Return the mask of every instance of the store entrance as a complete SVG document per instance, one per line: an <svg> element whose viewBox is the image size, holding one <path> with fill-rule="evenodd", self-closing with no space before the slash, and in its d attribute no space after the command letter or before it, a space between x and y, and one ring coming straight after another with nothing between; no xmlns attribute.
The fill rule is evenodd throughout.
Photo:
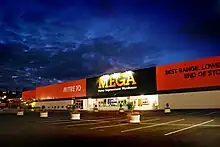
<svg viewBox="0 0 220 147"><path fill-rule="evenodd" d="M76 109L83 109L83 100L75 100L75 103Z"/></svg>

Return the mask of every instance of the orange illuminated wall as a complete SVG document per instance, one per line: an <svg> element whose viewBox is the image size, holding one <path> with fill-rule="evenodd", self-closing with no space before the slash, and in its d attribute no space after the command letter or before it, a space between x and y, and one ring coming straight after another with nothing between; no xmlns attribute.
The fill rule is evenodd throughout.
<svg viewBox="0 0 220 147"><path fill-rule="evenodd" d="M161 66L156 67L157 85L157 90L170 90L188 88L211 87L209 86L220 86L220 56L214 56L216 57L204 58L199 60L195 60L187 62L182 62L180 63Z"/></svg>
<svg viewBox="0 0 220 147"><path fill-rule="evenodd" d="M35 98L36 96L36 90L28 90L30 91L26 91L22 92L22 98L25 99Z"/></svg>
<svg viewBox="0 0 220 147"><path fill-rule="evenodd" d="M86 79L81 79L83 80L78 80L67 82L51 85L39 87L36 88L37 95L36 93L37 99L48 99L65 98L70 98L81 97L85 97L86 95Z"/></svg>

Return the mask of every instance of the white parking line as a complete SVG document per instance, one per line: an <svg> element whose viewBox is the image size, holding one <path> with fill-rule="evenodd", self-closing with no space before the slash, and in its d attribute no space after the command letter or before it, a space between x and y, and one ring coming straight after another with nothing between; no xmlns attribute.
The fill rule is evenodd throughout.
<svg viewBox="0 0 220 147"><path fill-rule="evenodd" d="M166 124L163 126L187 126L185 127L189 126L193 126L195 124ZM214 125L202 125L198 127L220 127L220 125L216 124L212 124ZM151 125L156 124L158 123L140 123L142 124Z"/></svg>
<svg viewBox="0 0 220 147"><path fill-rule="evenodd" d="M192 126L194 124L164 124L164 126ZM143 123L141 124L152 125L157 124L159 123Z"/></svg>
<svg viewBox="0 0 220 147"><path fill-rule="evenodd" d="M93 127L89 129L94 129L107 128L121 126L128 125L131 123L126 123L122 124L118 124L114 125L103 126ZM141 121L142 122L147 122L159 120L161 119L153 119L149 120Z"/></svg>
<svg viewBox="0 0 220 147"><path fill-rule="evenodd" d="M118 121L123 121L128 119L122 118L124 119L120 118L109 118L107 119L100 119L88 120L91 121L108 121L112 120L113 121L117 120ZM83 119L82 118L82 120L83 120ZM86 119L85 118L85 120L86 120Z"/></svg>
<svg viewBox="0 0 220 147"><path fill-rule="evenodd" d="M201 126L208 127L220 127L220 125L203 125Z"/></svg>
<svg viewBox="0 0 220 147"><path fill-rule="evenodd" d="M185 120L186 119L178 119L180 120L176 120L162 123L157 124L144 127L132 128L134 129L129 129L121 131L122 133L125 132L133 131L147 128L150 128L163 125L171 123L173 123Z"/></svg>
<svg viewBox="0 0 220 147"><path fill-rule="evenodd" d="M94 120L90 119L92 120L88 119L89 120L85 119L81 119L79 120L88 121L92 121L96 122L97 121L101 121L97 119L98 120Z"/></svg>
<svg viewBox="0 0 220 147"><path fill-rule="evenodd" d="M185 115L189 115L201 113L202 112L192 112L187 114Z"/></svg>
<svg viewBox="0 0 220 147"><path fill-rule="evenodd" d="M50 123L54 125L59 124L75 124L81 122L110 122L106 120L83 120L79 119L81 120L74 120L76 121L72 120L74 121L69 120L61 122L55 122L53 123L54 122Z"/></svg>
<svg viewBox="0 0 220 147"><path fill-rule="evenodd" d="M58 120L49 120L39 121L43 123L59 124L65 124L69 123L83 121L81 122L88 121L95 121L93 122L100 121L115 120L119 118L105 118L103 119L96 119L92 120L94 119L88 120L90 119L86 120L88 119L81 119L77 121L73 121L69 119L64 120L66 119ZM119 119L121 120L116 120L118 121L122 121L126 119Z"/></svg>
<svg viewBox="0 0 220 147"><path fill-rule="evenodd" d="M71 121L67 119L65 120L50 120L40 121L38 122L49 123L58 122L62 122Z"/></svg>
<svg viewBox="0 0 220 147"><path fill-rule="evenodd" d="M204 115L206 115L207 116L215 113L217 112L211 112Z"/></svg>
<svg viewBox="0 0 220 147"><path fill-rule="evenodd" d="M63 125L68 124L75 124L81 122L86 122L84 121L79 121L81 120L75 121L69 121L71 120L64 122L59 122L49 123L53 125L65 124Z"/></svg>
<svg viewBox="0 0 220 147"><path fill-rule="evenodd" d="M105 128L114 127L127 125L130 123L124 123L124 124L110 125L106 126L102 126L90 128L91 129L96 129Z"/></svg>
<svg viewBox="0 0 220 147"><path fill-rule="evenodd" d="M112 120L116 120L121 119L121 120L125 118L120 117L118 118L108 118L98 119L94 119L91 121L99 121Z"/></svg>
<svg viewBox="0 0 220 147"><path fill-rule="evenodd" d="M194 125L181 129L171 132L164 134L166 136L177 133L183 131L193 128L206 124L211 122L214 121L213 118L212 120L206 121L205 122Z"/></svg>
<svg viewBox="0 0 220 147"><path fill-rule="evenodd" d="M65 125L68 127L81 126L91 125L96 124L106 123L110 121L100 121L102 122L89 123L77 124L69 125Z"/></svg>

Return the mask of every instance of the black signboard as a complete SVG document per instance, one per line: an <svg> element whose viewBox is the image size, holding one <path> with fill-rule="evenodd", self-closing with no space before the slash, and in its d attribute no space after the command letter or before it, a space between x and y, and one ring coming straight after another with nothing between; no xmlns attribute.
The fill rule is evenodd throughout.
<svg viewBox="0 0 220 147"><path fill-rule="evenodd" d="M124 96L128 96L141 95L152 94L156 93L156 69L157 68L154 67L150 68L133 71L128 71L120 73L116 73L108 75L104 75L99 77L92 78L88 78L87 81L87 97L93 98L100 97L105 97Z"/></svg>

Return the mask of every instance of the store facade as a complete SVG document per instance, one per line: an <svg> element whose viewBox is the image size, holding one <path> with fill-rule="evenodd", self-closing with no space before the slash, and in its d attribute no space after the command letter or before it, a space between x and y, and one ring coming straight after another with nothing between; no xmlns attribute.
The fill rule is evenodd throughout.
<svg viewBox="0 0 220 147"><path fill-rule="evenodd" d="M199 109L216 108L220 108L220 56L216 56L214 57L206 58L179 63L161 66L157 66L156 72L157 78L157 90L159 94L159 108L163 108L165 105L165 103L169 103L172 109Z"/></svg>
<svg viewBox="0 0 220 147"><path fill-rule="evenodd" d="M106 75L56 84L47 86L37 87L36 90L28 91L22 93L22 99L37 99L34 103L34 107L39 107L46 106L47 109L54 110L67 110L66 106L76 103L77 110L87 110L92 111L95 106L97 106L99 110L118 110L121 103L125 109L127 109L126 105L128 102L132 102L135 110L146 110L163 109L167 102L172 109L197 109L220 108L220 56L213 57L190 61L178 63L131 71L127 71L119 73L114 73Z"/></svg>
<svg viewBox="0 0 220 147"><path fill-rule="evenodd" d="M118 110L121 103L125 109L127 109L126 104L128 102L132 102L135 110L151 110L156 108L158 104L158 96L156 93L156 67L151 68L133 71L127 71L120 73L115 73L87 79L87 93L86 93L88 100L88 110L92 110L96 105L99 110Z"/></svg>
<svg viewBox="0 0 220 147"><path fill-rule="evenodd" d="M44 106L47 108L45 109L54 110L66 110L68 105L72 105L74 103L76 104L76 108L79 109L86 109L87 105L86 100L86 79L80 79L82 80L77 80L51 85L39 87L36 88L36 98L35 107L40 107Z"/></svg>

